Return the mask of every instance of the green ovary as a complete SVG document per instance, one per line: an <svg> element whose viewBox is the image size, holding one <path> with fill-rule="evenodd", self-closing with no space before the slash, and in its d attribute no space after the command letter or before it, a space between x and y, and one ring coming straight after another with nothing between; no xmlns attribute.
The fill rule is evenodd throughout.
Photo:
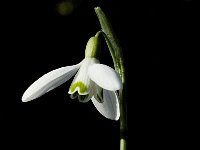
<svg viewBox="0 0 200 150"><path fill-rule="evenodd" d="M83 82L79 81L80 82L76 82L72 84L70 88L70 92L72 92L73 93L76 88L79 87L80 91L80 93L85 93L88 89L88 88Z"/></svg>

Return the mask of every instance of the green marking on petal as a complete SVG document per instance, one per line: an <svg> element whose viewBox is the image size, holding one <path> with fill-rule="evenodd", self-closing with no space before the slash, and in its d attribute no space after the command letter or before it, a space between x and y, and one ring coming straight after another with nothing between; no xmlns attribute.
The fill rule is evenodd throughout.
<svg viewBox="0 0 200 150"><path fill-rule="evenodd" d="M88 88L83 82L79 81L80 82L76 82L72 84L70 88L70 92L72 92L73 93L76 88L79 87L80 91L78 92L83 93L85 93L88 89Z"/></svg>

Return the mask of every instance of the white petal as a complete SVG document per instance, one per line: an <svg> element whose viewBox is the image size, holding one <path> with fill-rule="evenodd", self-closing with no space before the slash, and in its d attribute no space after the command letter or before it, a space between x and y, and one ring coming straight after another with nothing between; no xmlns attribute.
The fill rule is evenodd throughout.
<svg viewBox="0 0 200 150"><path fill-rule="evenodd" d="M44 75L34 82L25 92L22 97L22 101L25 102L35 99L50 91L59 86L68 80L76 73L80 66L80 64L78 64L76 65L64 67L59 68L52 71Z"/></svg>
<svg viewBox="0 0 200 150"><path fill-rule="evenodd" d="M120 116L120 114L118 98L115 92L109 91L104 89L103 92L103 103L99 103L93 96L92 99L91 99L94 105L99 112L105 117L112 120L118 120Z"/></svg>
<svg viewBox="0 0 200 150"><path fill-rule="evenodd" d="M92 80L101 87L107 90L114 91L118 90L122 88L122 83L121 79L119 75L115 70L108 66L100 64L95 64L91 66L90 66L88 70L88 74L91 79Z"/></svg>

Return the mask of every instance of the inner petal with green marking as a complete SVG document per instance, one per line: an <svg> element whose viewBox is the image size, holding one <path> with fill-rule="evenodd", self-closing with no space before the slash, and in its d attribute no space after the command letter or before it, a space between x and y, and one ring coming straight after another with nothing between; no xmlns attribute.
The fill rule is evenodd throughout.
<svg viewBox="0 0 200 150"><path fill-rule="evenodd" d="M70 88L70 92L73 93L77 90L75 89L79 90L79 93L83 93L81 94L86 93L87 93L88 89L88 88L83 82L79 81L74 83L73 83Z"/></svg>
<svg viewBox="0 0 200 150"><path fill-rule="evenodd" d="M72 97L77 97L75 93L75 96L74 93L78 92L78 95L88 95L89 93L89 97L87 98L90 98L93 90L92 91L93 83L90 79L88 75L88 67L91 65L99 63L99 61L95 58L85 58L82 63L80 68L73 81L71 85L68 93L71 94L73 94ZM81 96L80 100L85 99L83 100L87 99L86 97L82 98Z"/></svg>

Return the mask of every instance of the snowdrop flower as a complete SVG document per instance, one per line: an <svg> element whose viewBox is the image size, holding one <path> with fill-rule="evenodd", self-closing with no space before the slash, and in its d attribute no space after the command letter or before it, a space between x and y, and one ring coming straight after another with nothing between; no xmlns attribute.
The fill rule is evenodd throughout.
<svg viewBox="0 0 200 150"><path fill-rule="evenodd" d="M80 102L87 102L91 99L93 103L96 108L101 114L107 118L114 120L118 120L120 115L118 98L117 94L117 90L120 90L122 87L122 83L118 73L110 67L99 63L97 56L99 51L100 45L98 35L90 38L86 46L85 54L85 58L78 64L70 66L62 67L54 70L44 75L34 82L25 92L22 97L22 102L27 102L37 98L59 86L64 83L75 75L75 76L69 89L69 92L71 99L78 98Z"/></svg>

